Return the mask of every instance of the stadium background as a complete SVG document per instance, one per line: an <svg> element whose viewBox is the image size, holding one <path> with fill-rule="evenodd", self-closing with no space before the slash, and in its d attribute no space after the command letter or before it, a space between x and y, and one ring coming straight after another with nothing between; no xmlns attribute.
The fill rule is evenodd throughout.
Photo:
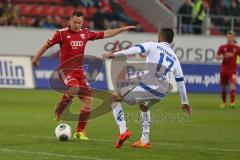
<svg viewBox="0 0 240 160"><path fill-rule="evenodd" d="M2 159L20 159L17 154L24 154L23 159L34 159L36 154L38 159L50 158L95 159L131 159L135 157L141 158L158 159L162 156L167 159L225 159L230 157L237 160L240 150L240 144L238 136L239 130L239 110L233 112L229 110L225 111L217 109L220 103L219 68L219 62L214 59L218 47L226 41L224 35L227 30L234 30L239 36L239 4L236 13L231 13L232 1L223 1L227 13L219 13L220 3L213 0L203 1L205 14L201 27L201 33L190 32L186 34L183 29L185 22L181 21L184 17L192 18L190 13L179 13L179 8L184 4L184 0L140 0L119 0L111 4L108 0L78 0L74 1L60 0L0 0L0 88L1 128L9 128L9 131L0 131ZM54 139L53 131L56 124L51 119L52 107L58 100L60 95L50 90L49 85L49 77L58 64L59 46L49 49L44 57L40 62L40 67L36 69L31 65L31 58L39 48L58 28L66 26L68 18L74 9L81 10L86 16L85 26L95 30L108 29L128 25L137 25L137 30L119 35L113 38L91 42L87 44L86 54L98 57L106 51L122 49L147 41L157 41L157 30L163 27L173 27L177 34L173 46L182 64L187 91L195 94L190 94L190 101L195 109L193 118L195 123L184 122L180 123L153 123L153 149L147 153L141 151L123 150L126 155L122 157L111 148L116 134L116 130L106 132L108 126L116 127L110 114L97 121L90 121L89 134L97 141L89 144L84 143L82 148L75 143L66 144L63 150L58 148L58 144ZM91 84L94 89L112 90L110 61L106 61L95 82ZM165 116L173 113L183 114L175 108L179 103L178 95L173 94L160 104L161 110L153 110ZM128 72L124 75L126 79L143 74L140 68L134 68L130 62L126 68ZM130 57L131 62L144 62L144 55ZM101 121L104 125L101 130L106 133L105 137L97 129ZM98 142L106 147L102 153L98 152ZM95 70L86 71L90 79L95 76ZM80 104L76 101L72 110L78 110ZM130 128L135 129L136 122L129 122ZM126 108L127 113L133 114L136 110ZM240 76L238 78L237 92L239 93ZM45 143L49 143L50 149L45 149ZM36 120L38 116L43 119L40 123ZM93 66L99 61L93 61L89 65ZM81 156L77 155L78 151L75 147L79 147ZM88 156L88 150L92 150L93 154ZM204 130L203 134L199 134L202 126ZM227 17L228 21L218 22ZM193 123L195 127L197 134L193 130ZM111 141L105 138L111 136ZM195 26L189 22L188 26ZM173 92L177 92L176 85ZM22 145L28 143L30 147ZM13 136L17 141L11 140ZM97 134L91 135L91 131ZM187 149L190 153L184 153ZM194 137L194 133L199 136ZM189 138L188 132L191 134Z"/></svg>

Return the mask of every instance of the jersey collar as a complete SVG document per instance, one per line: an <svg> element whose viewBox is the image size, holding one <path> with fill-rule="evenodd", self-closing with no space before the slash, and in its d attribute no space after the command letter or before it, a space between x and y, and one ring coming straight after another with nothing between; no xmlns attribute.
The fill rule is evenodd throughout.
<svg viewBox="0 0 240 160"><path fill-rule="evenodd" d="M73 33L77 33L81 31L83 30L81 29L77 32L76 32L72 30L70 24L68 27L69 31Z"/></svg>
<svg viewBox="0 0 240 160"><path fill-rule="evenodd" d="M170 47L172 46L168 43L166 42L165 42L163 42L164 44Z"/></svg>

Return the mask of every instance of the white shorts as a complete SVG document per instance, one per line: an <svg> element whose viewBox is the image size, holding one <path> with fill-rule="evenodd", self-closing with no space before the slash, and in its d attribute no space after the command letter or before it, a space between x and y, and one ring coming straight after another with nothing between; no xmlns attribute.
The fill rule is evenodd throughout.
<svg viewBox="0 0 240 160"><path fill-rule="evenodd" d="M172 89L172 85L168 83L164 82L158 86L145 85L145 84L140 82L134 85L130 85L122 88L120 89L120 93L123 98L123 99L128 105L132 106L136 104L144 104L148 106L149 107L165 97Z"/></svg>

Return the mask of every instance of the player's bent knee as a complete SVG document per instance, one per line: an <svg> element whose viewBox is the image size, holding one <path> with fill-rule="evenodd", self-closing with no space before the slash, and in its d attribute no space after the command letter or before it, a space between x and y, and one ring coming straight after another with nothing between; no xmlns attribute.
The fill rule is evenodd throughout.
<svg viewBox="0 0 240 160"><path fill-rule="evenodd" d="M230 84L230 89L233 90L237 89L236 88L236 85L233 83Z"/></svg>
<svg viewBox="0 0 240 160"><path fill-rule="evenodd" d="M140 104L139 107L141 111L146 112L150 109L149 108L143 104Z"/></svg>
<svg viewBox="0 0 240 160"><path fill-rule="evenodd" d="M88 96L79 96L79 98L82 102L84 107L85 106L86 106L90 108L92 103L92 97Z"/></svg>
<svg viewBox="0 0 240 160"><path fill-rule="evenodd" d="M79 89L79 87L74 87L76 86L72 87L69 87L68 89L68 93L70 96L74 96L78 95Z"/></svg>
<svg viewBox="0 0 240 160"><path fill-rule="evenodd" d="M120 93L114 92L112 94L112 102L121 102L122 101L122 97L118 94Z"/></svg>

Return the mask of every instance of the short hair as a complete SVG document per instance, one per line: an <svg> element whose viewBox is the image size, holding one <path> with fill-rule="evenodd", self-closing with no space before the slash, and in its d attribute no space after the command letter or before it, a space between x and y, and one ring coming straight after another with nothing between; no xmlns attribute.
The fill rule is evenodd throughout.
<svg viewBox="0 0 240 160"><path fill-rule="evenodd" d="M73 11L71 17L75 16L79 17L83 17L83 13L80 11Z"/></svg>
<svg viewBox="0 0 240 160"><path fill-rule="evenodd" d="M235 35L235 32L231 30L232 31L228 31L227 34L228 35Z"/></svg>
<svg viewBox="0 0 240 160"><path fill-rule="evenodd" d="M162 35L166 42L171 43L173 42L174 35L174 31L170 28L162 28L160 32L161 36Z"/></svg>

